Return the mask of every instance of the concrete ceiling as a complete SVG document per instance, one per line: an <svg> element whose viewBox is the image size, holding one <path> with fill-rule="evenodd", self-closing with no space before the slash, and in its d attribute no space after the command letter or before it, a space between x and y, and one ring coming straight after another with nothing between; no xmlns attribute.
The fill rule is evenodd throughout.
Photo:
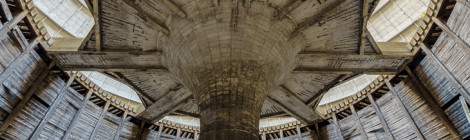
<svg viewBox="0 0 470 140"><path fill-rule="evenodd" d="M108 73L136 90L147 109L140 115L145 119L156 121L171 113L198 116L199 110L192 94L184 84L168 69L176 65L168 62L165 50L174 46L173 34L186 35L185 29L197 28L200 21L200 14L211 14L206 9L214 9L219 1L155 0L144 1L126 0L101 0L99 10L93 9L97 5L90 4L98 24L88 37L87 42L75 51L50 51L51 55L64 70L87 70L104 72ZM373 41L365 28L364 23L370 13L374 0L367 3L355 0L243 0L244 6L253 8L262 5L267 5L271 8L263 12L270 12L270 21L266 26L267 30L274 28L280 28L289 35L288 42L281 42L300 49L297 54L290 72L282 78L282 83L270 93L259 114L263 117L276 116L286 114L290 115L305 123L310 123L321 118L313 111L322 94L335 85L360 73L387 74L396 72L404 62L412 57L410 52L392 54L380 50L378 45ZM407 49L403 44L386 44L393 51ZM185 23L189 26L178 26Z"/></svg>

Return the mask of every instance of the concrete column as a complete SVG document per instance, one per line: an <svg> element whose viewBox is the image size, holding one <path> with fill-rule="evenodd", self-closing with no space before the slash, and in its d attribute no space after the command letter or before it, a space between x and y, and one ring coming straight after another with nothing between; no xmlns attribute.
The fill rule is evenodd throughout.
<svg viewBox="0 0 470 140"><path fill-rule="evenodd" d="M261 136L261 138L262 140L266 140L266 133L264 131Z"/></svg>
<svg viewBox="0 0 470 140"><path fill-rule="evenodd" d="M281 129L279 132L280 137L279 140L283 140L284 135L283 137L283 131Z"/></svg>

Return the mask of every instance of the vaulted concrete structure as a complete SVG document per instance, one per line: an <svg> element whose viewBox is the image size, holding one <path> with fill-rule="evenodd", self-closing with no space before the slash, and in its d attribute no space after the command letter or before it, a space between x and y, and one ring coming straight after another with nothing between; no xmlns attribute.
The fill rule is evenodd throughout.
<svg viewBox="0 0 470 140"><path fill-rule="evenodd" d="M59 66L68 70L98 70L116 72L122 79L142 92L145 103L151 105L141 116L152 121L157 121L189 99L195 99L188 104L197 104L198 110L181 110L201 115L201 139L257 139L259 120L268 101L281 106L282 110L291 114L306 124L312 124L321 118L313 110L315 103L322 94L320 90L314 87L334 83L359 73L393 73L399 70L400 66L411 57L411 51L391 55L381 51L375 42L370 38L364 24L374 7L375 1L337 0L315 1L291 1L285 0L273 1L233 0L203 1L193 1L189 2L165 0L159 1L125 1L103 0L92 4L95 18L99 26L95 27L96 32L90 34L90 41L76 51L55 51L50 52L58 61ZM308 79L304 76L326 80L303 84ZM296 97L297 92L307 92L305 97ZM398 44L393 47L406 50L406 45Z"/></svg>
<svg viewBox="0 0 470 140"><path fill-rule="evenodd" d="M242 139L252 140L297 139L307 140L328 139L470 139L470 103L468 63L470 59L468 30L470 9L468 1L438 0L419 1L393 0L328 0L64 0L59 2L52 0L0 0L0 139L193 139L197 140ZM124 90L135 98L119 94Z"/></svg>

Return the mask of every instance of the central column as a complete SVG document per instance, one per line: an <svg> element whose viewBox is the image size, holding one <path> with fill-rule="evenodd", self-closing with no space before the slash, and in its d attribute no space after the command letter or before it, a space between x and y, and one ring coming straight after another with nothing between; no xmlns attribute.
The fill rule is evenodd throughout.
<svg viewBox="0 0 470 140"><path fill-rule="evenodd" d="M288 20L278 24L272 23L273 11L272 7L263 2L257 2L247 3L235 0L233 1L220 1L215 5L209 6L205 4L200 4L200 11L191 16L191 20L179 17L172 17L169 29L175 30L169 36L164 48L165 59L170 72L191 91L199 106L201 127L200 140L259 140L259 122L262 105L268 94L275 86L279 85L294 63L295 56L302 46L299 40L289 38L290 32L294 28Z"/></svg>
<svg viewBox="0 0 470 140"><path fill-rule="evenodd" d="M199 88L197 96L199 103L201 126L201 134L200 138L204 140L225 140L229 139L258 140L258 126L260 117L261 107L269 89L269 84L265 78L261 66L257 65L256 62L237 61L233 61L228 63L217 64L221 69L207 69L208 73L202 77L199 77L202 79Z"/></svg>

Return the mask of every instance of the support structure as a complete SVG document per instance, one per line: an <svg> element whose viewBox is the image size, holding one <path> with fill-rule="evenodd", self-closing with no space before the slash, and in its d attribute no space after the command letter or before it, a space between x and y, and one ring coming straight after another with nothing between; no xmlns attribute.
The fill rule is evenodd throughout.
<svg viewBox="0 0 470 140"><path fill-rule="evenodd" d="M336 133L339 139L340 140L344 140L343 134L342 134L340 125L337 119L336 114L337 113L332 112L331 114L333 121L333 125L334 123Z"/></svg>
<svg viewBox="0 0 470 140"><path fill-rule="evenodd" d="M87 106L87 102L88 102L90 98L93 93L91 90L89 90L81 103L79 104L77 113L75 114L69 126L65 132L63 139L66 140L70 137L72 130L79 121L80 119L81 114L82 116L83 109Z"/></svg>
<svg viewBox="0 0 470 140"><path fill-rule="evenodd" d="M431 109L443 123L445 127L449 129L451 134L455 137L459 137L459 134L456 128L447 116L444 110L443 110L432 96L429 90L421 82L421 81L409 67L405 67L405 71L406 71L412 83L417 90L417 94L425 100L426 104L430 106Z"/></svg>
<svg viewBox="0 0 470 140"><path fill-rule="evenodd" d="M371 104L372 104L376 114L378 117L382 125L385 132L388 136L389 139L391 140L395 140L395 139L391 132L387 122L386 121L384 116L381 110L377 104L376 103L374 99L371 94L367 94L367 96Z"/></svg>
<svg viewBox="0 0 470 140"><path fill-rule="evenodd" d="M356 128L360 128L359 129L363 138L364 139L368 139L367 133L364 128L361 122L360 117L359 117L353 104L349 104L351 105L349 106L353 116L354 116L356 123Z"/></svg>
<svg viewBox="0 0 470 140"><path fill-rule="evenodd" d="M38 139L40 132L44 129L44 125L48 122L52 116L56 111L60 104L64 101L64 97L67 95L68 91L67 91L68 89L75 79L75 73L74 73L57 93L57 97L55 98L45 114L45 115L41 120L38 125L39 126L36 126L31 136L30 135L30 139Z"/></svg>
<svg viewBox="0 0 470 140"><path fill-rule="evenodd" d="M90 136L90 139L94 139L94 138L96 134L97 129L100 127L103 120L107 113L107 111L109 107L111 102L109 101L110 100L106 101L106 103L100 114L98 119L97 122L93 128L93 130Z"/></svg>
<svg viewBox="0 0 470 140"><path fill-rule="evenodd" d="M405 117L406 117L408 121L412 123L412 125L411 125L415 131L415 133L419 139L424 140L425 140L425 138L412 116L411 113L411 111L407 109L405 105L402 101L402 100L398 94L398 92L396 90L389 81L385 81L387 87L389 88L391 93L392 93L393 97L398 103L398 104L403 111L404 111Z"/></svg>
<svg viewBox="0 0 470 140"><path fill-rule="evenodd" d="M460 89L462 93L461 95L468 101L466 102L470 102L470 93L468 90L460 80L456 78L456 77L447 67L428 47L423 44L420 47L426 55L427 56L431 58L444 73L446 77L447 78L451 81L454 82L458 89Z"/></svg>
<svg viewBox="0 0 470 140"><path fill-rule="evenodd" d="M114 137L114 140L119 140L120 138L120 134L121 130L123 127L124 123L126 120L128 113L127 109L123 114L121 119L119 123L118 130L117 128L116 133Z"/></svg>

